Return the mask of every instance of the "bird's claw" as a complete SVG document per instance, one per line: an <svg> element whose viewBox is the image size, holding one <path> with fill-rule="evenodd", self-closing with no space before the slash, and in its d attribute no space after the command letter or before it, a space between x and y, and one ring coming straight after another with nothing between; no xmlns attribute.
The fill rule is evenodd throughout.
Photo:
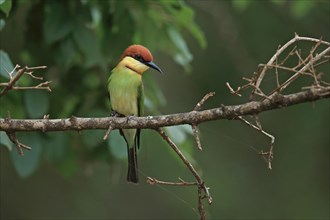
<svg viewBox="0 0 330 220"><path fill-rule="evenodd" d="M129 120L131 120L134 116L133 115L130 115L126 116L126 121L128 124Z"/></svg>
<svg viewBox="0 0 330 220"><path fill-rule="evenodd" d="M125 117L125 116L121 114L114 110L114 112L113 110L110 114L111 117Z"/></svg>

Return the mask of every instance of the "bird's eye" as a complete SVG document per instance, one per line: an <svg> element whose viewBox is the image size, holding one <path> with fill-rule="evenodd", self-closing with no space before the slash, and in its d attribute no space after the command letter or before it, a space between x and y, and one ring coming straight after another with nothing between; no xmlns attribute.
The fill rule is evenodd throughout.
<svg viewBox="0 0 330 220"><path fill-rule="evenodd" d="M134 58L139 61L142 62L144 62L144 60L142 56L140 55L135 55Z"/></svg>

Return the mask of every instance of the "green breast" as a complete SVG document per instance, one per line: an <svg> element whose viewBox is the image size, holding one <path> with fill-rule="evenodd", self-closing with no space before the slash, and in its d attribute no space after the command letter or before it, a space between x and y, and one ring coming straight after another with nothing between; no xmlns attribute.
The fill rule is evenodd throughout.
<svg viewBox="0 0 330 220"><path fill-rule="evenodd" d="M142 95L140 91L142 87L143 90L141 75L138 74L127 68L115 68L109 78L108 86L108 90L110 94L110 98L111 108L119 113L127 116L130 115L138 116L139 110L139 105L138 101L141 99L138 97Z"/></svg>

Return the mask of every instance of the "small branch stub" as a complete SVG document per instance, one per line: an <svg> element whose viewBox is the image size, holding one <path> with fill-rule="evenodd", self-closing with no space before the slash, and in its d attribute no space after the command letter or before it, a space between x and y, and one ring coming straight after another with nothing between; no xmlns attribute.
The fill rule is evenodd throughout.
<svg viewBox="0 0 330 220"><path fill-rule="evenodd" d="M215 92L210 92L204 96L196 105L194 109L194 111L196 111L200 110L202 106L207 100L215 95Z"/></svg>
<svg viewBox="0 0 330 220"><path fill-rule="evenodd" d="M23 150L22 148L29 150L31 150L31 147L28 146L19 142L17 138L15 133L11 132L7 132L7 135L11 142L15 144L17 150L19 155L22 156L24 156Z"/></svg>
<svg viewBox="0 0 330 220"><path fill-rule="evenodd" d="M192 126L192 129L196 144L198 150L202 150L201 142L200 139L198 130L197 125L198 124L194 123L190 126ZM215 92L210 92L204 96L196 105L194 109L194 111L199 111L204 103L211 97L215 95Z"/></svg>
<svg viewBox="0 0 330 220"><path fill-rule="evenodd" d="M108 136L109 138L110 133L113 129L113 128L110 124L106 132L106 133L103 138L104 141L107 140Z"/></svg>

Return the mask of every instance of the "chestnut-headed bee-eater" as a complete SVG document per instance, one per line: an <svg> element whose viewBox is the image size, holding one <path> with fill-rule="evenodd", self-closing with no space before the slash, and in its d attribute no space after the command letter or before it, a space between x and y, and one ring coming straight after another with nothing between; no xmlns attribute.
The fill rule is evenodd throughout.
<svg viewBox="0 0 330 220"><path fill-rule="evenodd" d="M141 45L130 45L123 53L118 64L111 72L111 74L108 80L108 89L110 97L111 110L122 116L142 116L144 111L144 89L142 79L142 74L150 67L162 73L161 69L153 62L153 56L147 48ZM137 150L140 145L140 129L121 129L120 133L124 138L127 144L128 154L128 166L127 181L129 182L138 183L137 154Z"/></svg>

